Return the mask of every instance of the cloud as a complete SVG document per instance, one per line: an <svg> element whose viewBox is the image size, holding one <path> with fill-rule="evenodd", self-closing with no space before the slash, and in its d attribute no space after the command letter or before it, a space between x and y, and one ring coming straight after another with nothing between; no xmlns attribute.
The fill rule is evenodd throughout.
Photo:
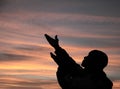
<svg viewBox="0 0 120 89"><path fill-rule="evenodd" d="M76 46L91 47L92 47L96 48L94 47L99 48L112 48L110 47L118 48L119 49L120 45L119 47L119 42L118 39L120 38L114 38L116 39L112 38L101 37L103 36L99 37L95 36L97 37L92 36L94 37L90 36L91 37L87 36L89 37L85 36L87 37L82 36L84 37L79 36L81 37L77 36L79 37L75 36L77 37L67 36L62 36L64 37L59 37L61 38L60 41L64 41L65 43L64 44L68 43L66 44L71 45L69 44Z"/></svg>
<svg viewBox="0 0 120 89"><path fill-rule="evenodd" d="M93 1L67 0L58 1L54 0L50 1L44 0L3 0L6 2L1 6L0 11L1 11L0 16L0 61L3 62L7 62L8 64L7 65L2 63L0 67L3 69L39 69L41 73L39 74L42 75L47 76L49 75L45 75L45 71L50 70L54 70L51 72L46 72L49 74L54 75L56 66L49 56L49 52L52 51L52 46L51 48L44 37L45 32L46 33L54 37L57 34L60 40L60 44L63 48L67 49L71 56L75 58L76 59L81 59L75 61L81 62L85 54L85 57L89 51L93 49L99 49L106 52L108 55L110 59L110 68L111 69L107 68L108 73L110 73L110 77L114 80L120 79L119 78L119 62L120 56L119 58L120 50L119 42L120 36L120 29L119 31L120 25L120 20L119 16L120 14L119 9L120 5L118 0L113 2L114 1L101 1L91 0ZM34 71L30 71L24 70L26 71L22 71L21 76L24 76L24 79L28 74L32 74L27 77L31 77L39 73ZM12 89L17 88L17 86L11 85L10 85ZM20 73L18 72L13 71L13 75L14 73L17 75ZM12 71L6 71L6 73L10 73ZM32 87L26 87L26 89L29 88L29 89ZM23 72L27 71L25 74ZM12 64L13 66L10 65ZM42 71L45 70L44 72ZM42 88L44 87L39 87Z"/></svg>
<svg viewBox="0 0 120 89"><path fill-rule="evenodd" d="M20 88L25 89L34 89L32 88L37 89L45 89L49 87L49 89L60 89L60 86L58 84L56 80L52 79L46 79L48 80L42 79L30 79L22 78L18 78L14 76L7 76L3 75L5 76L0 76L0 86L1 84L0 88L4 89L8 88L9 89L22 89ZM116 80L112 82L114 83L113 89L119 89L120 87L119 86L120 80Z"/></svg>
<svg viewBox="0 0 120 89"><path fill-rule="evenodd" d="M52 34L63 34L70 31L74 33L74 34L71 35L77 34L81 34L79 33L86 35L84 36L91 35L89 36L112 37L119 37L120 30L119 32L118 28L119 29L120 18L118 17L112 17L102 16L88 15L79 13L75 14L64 13L42 12L37 12L31 13L33 12L28 12L20 11L22 12L4 13L1 18L3 19L1 22L1 27L4 27L1 29L7 29L5 28L14 29L14 31L9 31L12 32L11 34L17 33L18 35L15 35L20 38L19 36L20 34L21 36L21 38L26 38L27 41L28 39L28 37L35 38L39 38L40 40L41 36L39 35L46 33L46 32ZM20 30L23 29L22 31ZM33 30L34 28L34 32ZM19 33L18 31L19 29Z"/></svg>
<svg viewBox="0 0 120 89"><path fill-rule="evenodd" d="M20 55L16 54L4 53L0 53L0 61L2 62L6 62L10 61L8 62L15 61L20 61L27 60L31 57L30 56Z"/></svg>
<svg viewBox="0 0 120 89"><path fill-rule="evenodd" d="M43 51L41 52L45 51L48 51L49 49L49 48L45 46L36 45L26 44L22 44L24 45L20 45L16 47L15 48L15 49L20 50L33 51L37 52L40 51L38 52Z"/></svg>
<svg viewBox="0 0 120 89"><path fill-rule="evenodd" d="M57 81L52 79L45 80L41 79L37 80L39 79L28 79L16 78L13 76L8 76L10 77L6 76L2 76L0 79L1 83L0 81L0 84L1 85L0 88L5 89L7 88L12 89L22 89L20 88L25 89L34 89L32 88L37 89L45 89L49 87L49 89L59 89L58 84L57 86Z"/></svg>
<svg viewBox="0 0 120 89"><path fill-rule="evenodd" d="M72 32L75 34L71 34L78 36L81 32L81 36L83 34L86 36L93 37L97 36L98 37L117 37L115 38L119 37L119 29L118 31L119 26L118 24L120 23L119 20L119 18L106 17L98 16L93 16L77 14L74 15L70 14L65 14L47 13L35 13L30 16L26 12L27 17L24 18L24 22L23 20L15 19L20 21L19 23L15 21L14 20L12 24L9 25L8 23L8 26L12 26L13 27L9 29L16 29L11 25L17 25L17 29L19 30L24 29L21 31L25 33L23 33L17 32L18 35L29 37L38 38L40 39L41 36L38 35L46 33L54 34L56 33L63 34L67 32ZM37 18L36 19L36 14L39 17ZM39 24L42 23L42 26ZM19 17L19 14L18 16L15 17ZM11 17L7 18L10 19ZM14 15L13 13L12 17ZM29 34L27 34L28 31ZM32 35L30 35L31 32ZM25 30L28 29L30 30ZM20 15L22 15L21 13ZM42 16L40 15L42 14ZM34 28L34 32L33 30ZM14 32L16 32L15 30Z"/></svg>
<svg viewBox="0 0 120 89"><path fill-rule="evenodd" d="M103 1L105 0L100 1L92 0L93 1L86 0L88 1L74 0L63 0L59 1L53 0L49 1L49 0L44 1L38 0L19 0L21 1L17 0L10 0L12 1L6 0L5 7L4 5L3 11L11 12L16 11L24 10L25 11L32 11L36 12L41 11L48 12L65 13L77 13L92 14L96 15L113 16L118 16L120 15L119 10L119 6L120 8L119 2L118 0L112 1L112 0L108 2L109 1Z"/></svg>
<svg viewBox="0 0 120 89"><path fill-rule="evenodd" d="M4 5L3 4L5 0L1 0L0 3L0 5Z"/></svg>

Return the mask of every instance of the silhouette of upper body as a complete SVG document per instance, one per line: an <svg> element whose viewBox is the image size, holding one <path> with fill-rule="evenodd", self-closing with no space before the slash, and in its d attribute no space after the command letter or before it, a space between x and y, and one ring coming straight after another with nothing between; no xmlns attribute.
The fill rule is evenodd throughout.
<svg viewBox="0 0 120 89"><path fill-rule="evenodd" d="M56 35L55 38L56 39L51 38L49 35L45 34L45 36L50 45L54 48L55 48L55 54L51 53L50 53L53 60L57 63L58 67L58 69L56 73L59 85L60 85L62 89L112 89L113 84L112 83L110 79L108 78L103 70L107 65L108 63L108 59L107 55L103 52L98 50L93 50L89 52L88 56L84 57L84 59L81 64L82 65L77 64L69 55L64 49L59 46L59 41Z"/></svg>

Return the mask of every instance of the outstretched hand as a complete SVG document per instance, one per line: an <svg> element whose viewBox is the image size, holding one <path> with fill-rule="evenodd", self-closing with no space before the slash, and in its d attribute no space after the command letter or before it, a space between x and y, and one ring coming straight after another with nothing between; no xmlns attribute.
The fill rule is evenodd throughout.
<svg viewBox="0 0 120 89"><path fill-rule="evenodd" d="M55 49L59 47L59 39L58 39L56 34L55 39L46 34L45 35L45 36L50 45L55 48Z"/></svg>

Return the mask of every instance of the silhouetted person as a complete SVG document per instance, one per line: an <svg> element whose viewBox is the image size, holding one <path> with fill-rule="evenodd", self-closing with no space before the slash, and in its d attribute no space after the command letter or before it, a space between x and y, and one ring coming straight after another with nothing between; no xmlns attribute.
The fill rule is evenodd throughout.
<svg viewBox="0 0 120 89"><path fill-rule="evenodd" d="M57 74L56 72L57 78L59 83L62 88L63 89L112 89L113 84L112 83L107 77L104 71L102 70L107 66L108 62L108 58L107 56L104 52L97 50L93 50L90 52L89 52L88 56L84 57L84 59L81 64L81 66L74 61L68 54L66 51L59 46L59 41L56 35L55 38L56 39L51 38L49 35L45 34L45 36L50 45L55 49L55 54L51 53L50 53L52 58L53 58L56 63L57 63L58 67Z"/></svg>

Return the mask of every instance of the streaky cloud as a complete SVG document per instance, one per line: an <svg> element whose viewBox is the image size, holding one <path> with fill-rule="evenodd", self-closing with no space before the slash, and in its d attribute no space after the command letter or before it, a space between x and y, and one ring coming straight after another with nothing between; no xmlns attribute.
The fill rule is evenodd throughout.
<svg viewBox="0 0 120 89"><path fill-rule="evenodd" d="M2 62L6 62L10 61L8 62L13 61L20 61L27 60L31 57L30 56L22 55L7 53L0 53L0 61Z"/></svg>
<svg viewBox="0 0 120 89"><path fill-rule="evenodd" d="M2 76L2 78L0 78L1 84L0 88L5 89L7 88L12 89L22 89L20 88L25 89L34 89L32 88L37 89L47 89L45 88L49 87L49 89L59 89L57 83L57 81L52 79L45 80L41 79L37 80L39 79L27 79L17 78L13 76L8 76L10 77L6 76Z"/></svg>
<svg viewBox="0 0 120 89"><path fill-rule="evenodd" d="M92 2L88 0L84 1L78 0L63 0L59 1L53 0L49 1L49 0L44 1L38 0L24 0L26 1L22 0L18 1L18 0L17 1L11 0L12 1L6 0L5 1L7 2L5 3L4 4L4 8L2 8L2 11L13 12L20 11L18 10L31 11L37 12L41 11L48 12L65 13L82 13L92 15L94 14L95 15L112 16L115 17L113 16L118 16L118 18L120 14L119 11L119 6L120 8L119 2L118 0L112 1L112 0L108 2L108 1L101 0L101 1L92 0Z"/></svg>
<svg viewBox="0 0 120 89"><path fill-rule="evenodd" d="M49 49L48 47L39 45L35 45L27 44L22 44L24 45L20 45L16 47L14 47L15 49L20 50L33 51L37 52L38 51L43 51L41 52L46 51L50 50Z"/></svg>

